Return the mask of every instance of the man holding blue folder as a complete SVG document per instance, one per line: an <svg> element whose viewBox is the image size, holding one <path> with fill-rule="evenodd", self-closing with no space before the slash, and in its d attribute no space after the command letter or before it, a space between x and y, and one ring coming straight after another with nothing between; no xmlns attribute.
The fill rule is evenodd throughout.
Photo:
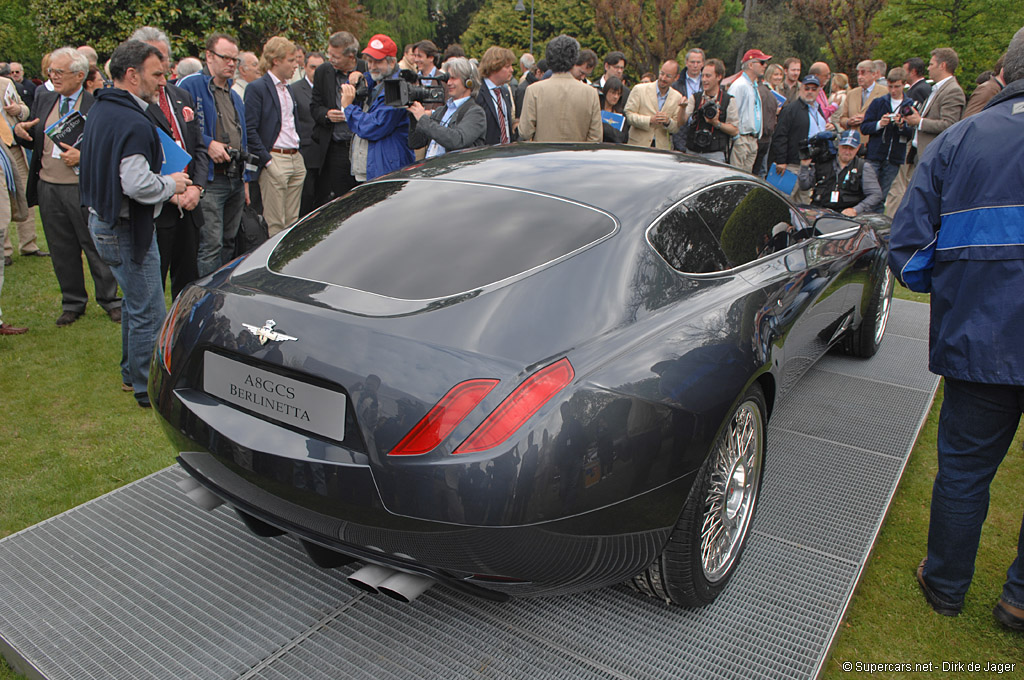
<svg viewBox="0 0 1024 680"><path fill-rule="evenodd" d="M159 174L163 157L157 127L146 113L147 106L158 101L159 87L166 82L161 53L152 46L136 40L128 40L115 50L108 65L115 87L99 91L86 124L81 156L81 200L89 209L89 229L101 258L109 265L123 292L121 377L124 386L130 386L139 405L148 408L148 370L157 334L166 312L161 278L159 253L154 235L154 217L172 196L183 194L191 183L185 172L175 172L165 176Z"/></svg>

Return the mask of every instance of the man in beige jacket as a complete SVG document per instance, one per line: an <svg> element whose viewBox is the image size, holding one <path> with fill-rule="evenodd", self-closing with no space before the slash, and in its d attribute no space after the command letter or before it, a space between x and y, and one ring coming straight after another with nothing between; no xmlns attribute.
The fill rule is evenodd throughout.
<svg viewBox="0 0 1024 680"><path fill-rule="evenodd" d="M865 112L872 101L887 94L887 87L877 84L878 78L884 74L877 73L875 63L871 60L864 60L857 64L857 75L858 87L851 89L848 93L842 105L833 115L832 121L839 130L858 129L863 120ZM865 145L869 138L866 134L862 140Z"/></svg>
<svg viewBox="0 0 1024 680"><path fill-rule="evenodd" d="M577 80L569 73L579 57L579 44L573 37L561 35L548 42L545 57L553 75L547 79L531 84L526 90L519 125L520 138L525 141L546 142L602 142L603 132L598 94L596 89Z"/></svg>
<svg viewBox="0 0 1024 680"><path fill-rule="evenodd" d="M15 124L28 120L29 108L20 97L15 82L5 77L0 77L0 101L3 107L0 124L7 126L7 132L0 137L8 157L12 163L16 184L9 193L0 191L0 202L9 203L10 214L8 220L13 219L17 229L20 254L24 256L44 256L48 255L38 247L34 215L27 204L26 195L26 187L28 175L28 167L24 153L19 145L15 143L11 129ZM13 248L10 232L6 232L3 239L4 259L6 265L12 264Z"/></svg>
<svg viewBox="0 0 1024 680"><path fill-rule="evenodd" d="M670 85L678 79L679 63L673 60L667 60L661 67L657 81L638 85L633 88L625 108L625 115L631 127L628 142L631 145L669 150L672 148L671 135L679 130L678 117L679 107L685 104L681 94Z"/></svg>

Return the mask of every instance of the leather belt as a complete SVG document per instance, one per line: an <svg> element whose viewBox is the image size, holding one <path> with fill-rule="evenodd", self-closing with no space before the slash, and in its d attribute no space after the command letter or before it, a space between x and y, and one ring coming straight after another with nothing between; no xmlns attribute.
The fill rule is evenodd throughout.
<svg viewBox="0 0 1024 680"><path fill-rule="evenodd" d="M288 155L291 155L299 153L299 149L292 149L272 148L271 151L272 153L276 153Z"/></svg>

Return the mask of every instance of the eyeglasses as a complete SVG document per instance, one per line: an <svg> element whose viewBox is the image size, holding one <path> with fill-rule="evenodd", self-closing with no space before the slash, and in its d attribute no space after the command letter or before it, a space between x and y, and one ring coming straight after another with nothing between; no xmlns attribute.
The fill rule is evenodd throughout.
<svg viewBox="0 0 1024 680"><path fill-rule="evenodd" d="M210 54L217 57L222 60L229 63L237 63L240 59L237 57L233 57L222 55L211 50L210 49Z"/></svg>
<svg viewBox="0 0 1024 680"><path fill-rule="evenodd" d="M68 71L61 69L47 68L47 75L52 78L55 77L62 77L68 73Z"/></svg>

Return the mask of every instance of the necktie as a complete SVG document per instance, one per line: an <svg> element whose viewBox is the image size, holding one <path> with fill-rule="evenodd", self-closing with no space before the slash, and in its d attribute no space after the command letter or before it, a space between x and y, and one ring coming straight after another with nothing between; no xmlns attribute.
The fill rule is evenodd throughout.
<svg viewBox="0 0 1024 680"><path fill-rule="evenodd" d="M69 110L70 99L68 97L62 96L59 111L60 116L64 116Z"/></svg>
<svg viewBox="0 0 1024 680"><path fill-rule="evenodd" d="M499 88L493 88L491 91L494 96L496 109L498 114L498 118L500 130L500 143L505 144L509 143L508 127L505 115L502 106L502 99Z"/></svg>
<svg viewBox="0 0 1024 680"><path fill-rule="evenodd" d="M161 87L159 89L159 105L161 110L171 129L174 140L180 145L183 144L175 122L166 94L165 88Z"/></svg>
<svg viewBox="0 0 1024 680"><path fill-rule="evenodd" d="M760 95L755 84L753 87L753 96L755 112L755 119L756 135L760 137L762 130L762 116Z"/></svg>

